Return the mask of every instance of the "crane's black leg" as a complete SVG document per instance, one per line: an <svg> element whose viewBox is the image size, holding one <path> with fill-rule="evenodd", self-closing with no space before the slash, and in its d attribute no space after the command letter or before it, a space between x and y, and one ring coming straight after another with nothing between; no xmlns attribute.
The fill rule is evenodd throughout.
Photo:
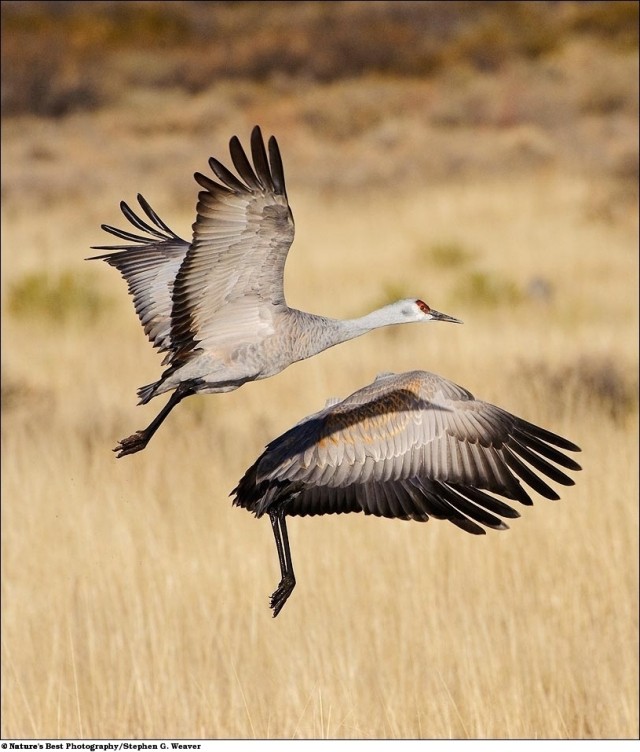
<svg viewBox="0 0 640 752"><path fill-rule="evenodd" d="M279 560L281 572L281 580L277 588L272 595L270 601L270 606L273 610L273 616L276 617L281 610L294 589L296 583L291 558L286 523L285 514L283 509L276 509L269 512Z"/></svg>
<svg viewBox="0 0 640 752"><path fill-rule="evenodd" d="M151 438L175 406L185 397L193 393L193 389L189 386L185 384L180 384L173 393L169 400L156 417L145 430L140 430L128 437L120 441L113 451L118 453L116 458L118 458L141 451L146 447Z"/></svg>

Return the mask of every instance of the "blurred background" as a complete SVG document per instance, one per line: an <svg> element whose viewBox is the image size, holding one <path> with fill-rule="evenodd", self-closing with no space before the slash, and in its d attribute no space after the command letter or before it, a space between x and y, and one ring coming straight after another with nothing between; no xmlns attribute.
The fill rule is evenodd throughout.
<svg viewBox="0 0 640 752"><path fill-rule="evenodd" d="M619 738L638 736L637 616L638 184L638 2L13 2L3 1L2 13L2 424L3 502L2 737ZM117 461L110 450L119 439L146 425L162 405L136 407L135 388L159 378L160 366L135 317L123 280L104 264L83 260L107 240L100 223L126 227L117 205L142 193L174 231L189 239L197 192L193 171L207 172L209 155L229 165L228 140L235 133L245 145L254 124L278 138L297 230L286 274L287 301L294 307L338 317L356 316L399 297L416 296L465 322L464 327L404 327L377 332L228 395L192 398L175 410L145 453ZM437 521L422 525L351 516L290 522L298 587L278 620L271 620L267 599L280 577L269 525L231 507L227 495L266 442L333 396L345 396L387 370L430 369L582 446L584 471L558 504L539 502L505 532L478 541Z"/></svg>

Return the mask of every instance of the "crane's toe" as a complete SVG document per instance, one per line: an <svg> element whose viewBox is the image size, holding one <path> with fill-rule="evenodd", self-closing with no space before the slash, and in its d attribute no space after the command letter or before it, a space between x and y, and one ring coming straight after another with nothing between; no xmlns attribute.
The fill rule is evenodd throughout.
<svg viewBox="0 0 640 752"><path fill-rule="evenodd" d="M288 574L281 580L277 588L272 595L270 601L270 606L273 610L273 617L275 618L281 610L294 589L296 582L295 578L292 574Z"/></svg>
<svg viewBox="0 0 640 752"><path fill-rule="evenodd" d="M128 437L121 440L113 450L117 455L118 458L141 451L145 448L149 440L146 431L137 431L137 432Z"/></svg>

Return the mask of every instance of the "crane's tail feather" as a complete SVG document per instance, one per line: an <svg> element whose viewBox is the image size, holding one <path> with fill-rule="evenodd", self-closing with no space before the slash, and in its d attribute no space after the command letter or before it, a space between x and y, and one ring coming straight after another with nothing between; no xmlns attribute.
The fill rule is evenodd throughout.
<svg viewBox="0 0 640 752"><path fill-rule="evenodd" d="M156 390L160 382L154 382L152 383L141 387L137 390L137 394L139 398L138 404L142 405L146 404L155 396Z"/></svg>

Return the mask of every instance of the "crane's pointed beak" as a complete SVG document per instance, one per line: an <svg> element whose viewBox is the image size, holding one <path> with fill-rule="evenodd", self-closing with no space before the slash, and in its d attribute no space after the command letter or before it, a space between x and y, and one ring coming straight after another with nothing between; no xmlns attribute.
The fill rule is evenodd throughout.
<svg viewBox="0 0 640 752"><path fill-rule="evenodd" d="M431 309L430 312L431 320L442 321L462 324L463 322L461 320L435 310Z"/></svg>

